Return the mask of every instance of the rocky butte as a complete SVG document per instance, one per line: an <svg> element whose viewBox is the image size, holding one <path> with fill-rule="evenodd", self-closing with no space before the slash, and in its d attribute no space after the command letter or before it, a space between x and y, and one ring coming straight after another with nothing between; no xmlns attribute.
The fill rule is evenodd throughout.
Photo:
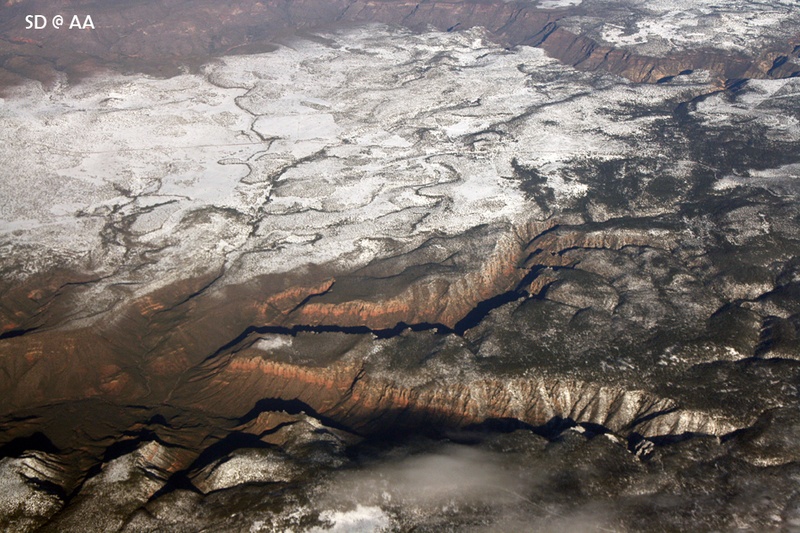
<svg viewBox="0 0 800 533"><path fill-rule="evenodd" d="M52 2L18 0L0 10L0 157L0 525L14 531L180 531L507 530L792 530L800 526L798 388L800 384L800 138L798 8L795 2L560 0L532 2L81 2L58 3L62 16L92 14L96 31L24 30L28 13L54 14Z"/></svg>

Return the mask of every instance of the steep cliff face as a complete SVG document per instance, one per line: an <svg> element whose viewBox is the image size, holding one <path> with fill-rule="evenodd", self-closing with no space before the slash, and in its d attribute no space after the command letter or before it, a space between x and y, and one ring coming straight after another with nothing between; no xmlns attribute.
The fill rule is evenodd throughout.
<svg viewBox="0 0 800 533"><path fill-rule="evenodd" d="M625 436L635 433L646 437L690 433L724 435L736 429L735 423L712 414L681 410L673 401L657 397L641 391L561 379L504 377L478 379L427 372L418 376L405 375L400 382L355 363L344 363L321 368L307 367L272 361L257 350L243 350L223 363L216 362L196 372L204 377L201 381L190 377L176 390L174 398L192 402L194 408L208 408L218 416L234 416L242 404L255 403L269 395L270 401L300 401L320 416L362 435L412 432L421 428L456 429L482 424L488 420L513 420L534 426L541 426L552 420L567 419L580 423L594 424ZM231 395L231 386L238 394Z"/></svg>
<svg viewBox="0 0 800 533"><path fill-rule="evenodd" d="M783 48L758 51L756 57L713 51L682 51L664 56L650 56L628 49L614 47L560 27L556 25L538 45L552 57L582 70L604 70L627 78L636 82L653 83L695 70L707 70L721 81L749 78L781 78L795 76L800 70L797 64L785 61L790 57L797 58L796 39L789 41Z"/></svg>

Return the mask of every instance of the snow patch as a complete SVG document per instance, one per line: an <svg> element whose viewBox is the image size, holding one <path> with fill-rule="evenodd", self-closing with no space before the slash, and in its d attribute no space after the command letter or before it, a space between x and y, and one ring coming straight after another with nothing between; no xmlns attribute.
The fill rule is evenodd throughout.
<svg viewBox="0 0 800 533"><path fill-rule="evenodd" d="M253 347L260 350L269 352L277 349L291 347L293 338L291 336L281 335L264 335L255 343Z"/></svg>
<svg viewBox="0 0 800 533"><path fill-rule="evenodd" d="M539 8L546 9L553 9L573 7L583 4L583 0L540 0L537 5Z"/></svg>

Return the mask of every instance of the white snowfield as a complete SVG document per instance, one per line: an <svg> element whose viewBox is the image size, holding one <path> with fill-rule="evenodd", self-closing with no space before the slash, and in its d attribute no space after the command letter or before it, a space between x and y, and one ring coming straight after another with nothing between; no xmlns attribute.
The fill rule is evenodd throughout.
<svg viewBox="0 0 800 533"><path fill-rule="evenodd" d="M757 2L738 0L584 0L583 5L591 14L602 13L596 17L592 16L570 18L565 22L585 29L593 29L602 41L618 46L636 49L639 53L662 56L678 51L695 48L713 48L750 55L772 41L797 36L800 17L800 3L795 0L770 0Z"/></svg>
<svg viewBox="0 0 800 533"><path fill-rule="evenodd" d="M48 92L31 84L0 106L0 141L3 145L0 185L0 265L7 279L19 279L57 265L105 274L107 278L86 294L95 308L113 296L105 287L142 294L180 278L227 269L222 283L239 283L264 273L281 273L316 263L350 270L381 256L407 251L434 235L456 235L481 224L511 225L544 214L517 188L512 159L544 175L559 201L584 194L585 188L566 167L577 157L608 158L647 154L647 145L636 141L657 116L642 114L627 116L632 105L655 105L687 93L687 99L704 89L706 78L698 72L681 85L637 86L618 78L577 72L526 46L511 52L485 41L480 32L414 34L378 25L328 35L316 42L299 40L270 54L226 58L205 68L203 75L185 75L165 80L114 74Z"/></svg>

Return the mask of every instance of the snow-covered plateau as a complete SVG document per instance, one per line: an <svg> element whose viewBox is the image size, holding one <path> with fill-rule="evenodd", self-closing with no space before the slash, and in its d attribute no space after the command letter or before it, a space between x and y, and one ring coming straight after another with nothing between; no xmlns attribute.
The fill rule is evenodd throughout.
<svg viewBox="0 0 800 533"><path fill-rule="evenodd" d="M484 224L515 224L536 216L538 207L525 198L513 176L512 161L539 169L559 200L584 195L587 187L562 171L565 162L579 157L614 158L644 150L637 138L654 116L620 118L632 104L650 106L704 86L702 73L678 87L636 86L616 76L579 73L526 46L510 51L484 40L481 31L417 34L375 25L291 42L269 54L223 58L205 67L202 72L165 79L110 74L48 92L30 84L5 101L0 114L0 139L4 146L4 171L0 180L0 226L5 276L19 279L57 266L102 273L106 278L97 288L122 283L141 295L178 279L224 268L227 282L241 282L259 274L285 272L310 264L334 264L350 270L386 253L410 249L434 235L455 235Z"/></svg>
<svg viewBox="0 0 800 533"><path fill-rule="evenodd" d="M625 0L621 2L604 0L584 0L582 7L586 9L588 14L568 17L563 25L576 29L580 33L588 32L599 37L602 42L634 50L639 53L660 56L701 49L705 51L713 49L748 54L773 42L781 42L788 36L793 38L797 36L796 20L800 14L800 5L792 0L773 0L762 2L750 2L739 0Z"/></svg>

